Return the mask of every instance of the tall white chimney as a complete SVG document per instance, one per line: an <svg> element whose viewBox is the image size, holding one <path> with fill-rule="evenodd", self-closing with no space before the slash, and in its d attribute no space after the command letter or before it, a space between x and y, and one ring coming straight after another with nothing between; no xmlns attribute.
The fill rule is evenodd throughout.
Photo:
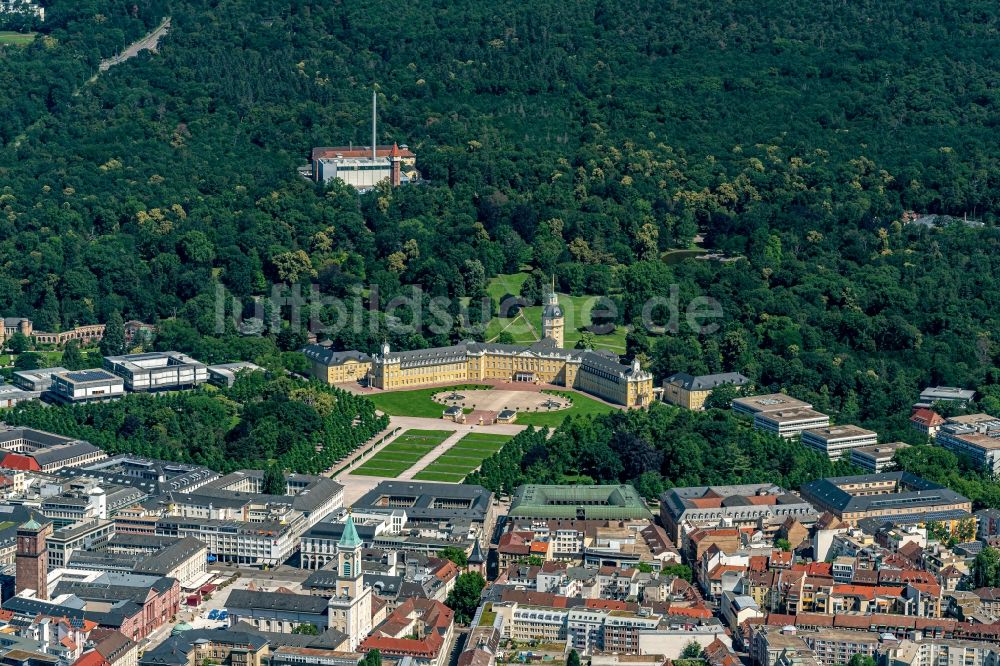
<svg viewBox="0 0 1000 666"><path fill-rule="evenodd" d="M372 104L372 160L374 163L377 159L376 140L376 122L377 96L377 92L373 89Z"/></svg>

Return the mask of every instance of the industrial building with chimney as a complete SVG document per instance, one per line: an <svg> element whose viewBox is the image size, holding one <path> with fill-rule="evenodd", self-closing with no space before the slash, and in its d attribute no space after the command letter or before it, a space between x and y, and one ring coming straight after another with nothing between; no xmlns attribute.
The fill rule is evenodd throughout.
<svg viewBox="0 0 1000 666"><path fill-rule="evenodd" d="M368 191L384 181L395 187L418 180L420 176L415 168L416 156L406 145L377 145L377 94L373 90L372 101L372 142L370 146L341 146L312 148L310 177L317 182L325 183L338 178L361 192Z"/></svg>

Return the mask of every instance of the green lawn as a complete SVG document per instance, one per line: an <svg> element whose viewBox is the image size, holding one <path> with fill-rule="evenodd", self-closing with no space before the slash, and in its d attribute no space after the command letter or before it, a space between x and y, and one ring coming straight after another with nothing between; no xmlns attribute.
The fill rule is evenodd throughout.
<svg viewBox="0 0 1000 666"><path fill-rule="evenodd" d="M517 344L530 344L541 338L541 323L542 305L523 307L523 320L517 317L509 318L494 317L489 323L485 335L486 340L494 340L505 328ZM591 325L590 313L598 302L598 296L572 296L560 293L559 300L565 314L565 347L572 348L580 339L581 333L578 329ZM519 295L521 286L528 277L528 272L512 274L502 274L492 278L486 290L499 304L502 297L507 294ZM625 353L625 337L627 330L623 327L618 327L613 333L595 336L595 347L621 353Z"/></svg>
<svg viewBox="0 0 1000 666"><path fill-rule="evenodd" d="M529 275L528 271L511 274L502 274L492 278L487 286L487 293L499 303L504 296L509 294L515 296L519 296L521 287Z"/></svg>
<svg viewBox="0 0 1000 666"><path fill-rule="evenodd" d="M381 412L395 416L407 416L431 418L440 418L446 406L435 402L430 398L437 393L454 390L491 389L488 385L465 384L456 386L383 392L367 395Z"/></svg>
<svg viewBox="0 0 1000 666"><path fill-rule="evenodd" d="M9 31L0 31L0 44L8 44L20 46L26 45L34 41L37 33L21 33Z"/></svg>
<svg viewBox="0 0 1000 666"><path fill-rule="evenodd" d="M610 412L614 407L577 392L548 390L543 392L570 398L573 402L572 407L562 410L546 412L519 412L515 422L519 424L537 426L558 427L567 416L594 415Z"/></svg>
<svg viewBox="0 0 1000 666"><path fill-rule="evenodd" d="M511 438L510 436L485 433L470 433L462 438L447 451L414 476L418 480L460 482L487 457L499 450Z"/></svg>
<svg viewBox="0 0 1000 666"><path fill-rule="evenodd" d="M396 439L351 473L355 475L384 477L395 478L408 469L451 435L452 431L410 429L404 432Z"/></svg>

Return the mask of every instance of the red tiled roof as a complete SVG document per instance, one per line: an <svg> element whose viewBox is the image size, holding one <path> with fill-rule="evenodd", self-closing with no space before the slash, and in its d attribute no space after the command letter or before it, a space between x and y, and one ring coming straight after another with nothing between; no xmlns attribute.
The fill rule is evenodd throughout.
<svg viewBox="0 0 1000 666"><path fill-rule="evenodd" d="M638 604L632 603L627 603L623 601L604 599L586 599L584 606L588 608L604 610L612 610L625 611L627 610L638 611Z"/></svg>
<svg viewBox="0 0 1000 666"><path fill-rule="evenodd" d="M876 588L843 584L841 585L836 585L831 589L831 594L836 595L861 597L870 600L874 600Z"/></svg>
<svg viewBox="0 0 1000 666"><path fill-rule="evenodd" d="M0 460L0 467L24 471L41 471L41 468L34 458L16 453L9 453Z"/></svg>
<svg viewBox="0 0 1000 666"><path fill-rule="evenodd" d="M796 626L805 626L832 627L834 623L834 616L816 613L799 613L796 617L795 622Z"/></svg>
<svg viewBox="0 0 1000 666"><path fill-rule="evenodd" d="M720 579L726 572L740 572L745 571L745 567L734 565L716 565L709 573L709 579L712 580Z"/></svg>
<svg viewBox="0 0 1000 666"><path fill-rule="evenodd" d="M707 619L712 617L711 611L703 607L684 607L669 605L666 612L671 615L701 619Z"/></svg>
<svg viewBox="0 0 1000 666"><path fill-rule="evenodd" d="M766 624L773 626L783 626L794 625L796 621L796 615L791 615L775 613L769 613L766 619Z"/></svg>
<svg viewBox="0 0 1000 666"><path fill-rule="evenodd" d="M510 602L558 608L566 608L568 599L567 597L550 593L537 592L507 589L502 592L501 600L505 602Z"/></svg>
<svg viewBox="0 0 1000 666"><path fill-rule="evenodd" d="M911 422L926 427L932 427L939 426L945 423L945 419L932 410L925 408L918 408L910 417Z"/></svg>
<svg viewBox="0 0 1000 666"><path fill-rule="evenodd" d="M312 160L323 158L335 157L339 154L346 158L367 158L371 156L371 146L334 146L332 147L317 147L312 149ZM393 150L393 146L383 145L376 146L376 157L389 157ZM416 158L415 154L408 149L397 148L401 158Z"/></svg>
<svg viewBox="0 0 1000 666"><path fill-rule="evenodd" d="M828 577L832 576L832 564L827 562L813 562L809 563L797 563L792 565L791 570L794 571L803 571L810 576L824 576Z"/></svg>
<svg viewBox="0 0 1000 666"><path fill-rule="evenodd" d="M91 650L81 655L71 666L110 666L110 662L103 656L95 650Z"/></svg>
<svg viewBox="0 0 1000 666"><path fill-rule="evenodd" d="M908 585L920 591L933 596L941 596L941 586L937 583L913 582Z"/></svg>

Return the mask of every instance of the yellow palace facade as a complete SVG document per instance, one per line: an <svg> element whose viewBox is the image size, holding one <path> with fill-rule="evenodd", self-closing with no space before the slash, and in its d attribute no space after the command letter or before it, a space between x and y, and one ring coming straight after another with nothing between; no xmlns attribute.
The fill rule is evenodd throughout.
<svg viewBox="0 0 1000 666"><path fill-rule="evenodd" d="M566 350L558 348L552 339L547 338L530 346L467 342L447 347L408 351L392 352L386 344L371 360L370 386L385 390L411 389L429 385L493 380L511 382L545 383L573 388L613 403L634 407L647 406L653 399L653 375L641 369L638 363L626 365L620 363L617 356L609 352L588 350Z"/></svg>
<svg viewBox="0 0 1000 666"><path fill-rule="evenodd" d="M564 335L564 316L553 286L547 295L542 315L543 339L530 345L510 345L467 341L452 346L417 350L392 352L388 344L384 344L380 353L370 357L358 351L335 352L322 345L311 345L303 350L312 367L312 375L328 384L367 379L369 386L384 390L404 390L427 386L493 380L505 382L544 383L572 388L627 407L647 407L653 400L653 375L642 369L637 361L630 365L620 363L618 355L602 350L562 350Z"/></svg>

